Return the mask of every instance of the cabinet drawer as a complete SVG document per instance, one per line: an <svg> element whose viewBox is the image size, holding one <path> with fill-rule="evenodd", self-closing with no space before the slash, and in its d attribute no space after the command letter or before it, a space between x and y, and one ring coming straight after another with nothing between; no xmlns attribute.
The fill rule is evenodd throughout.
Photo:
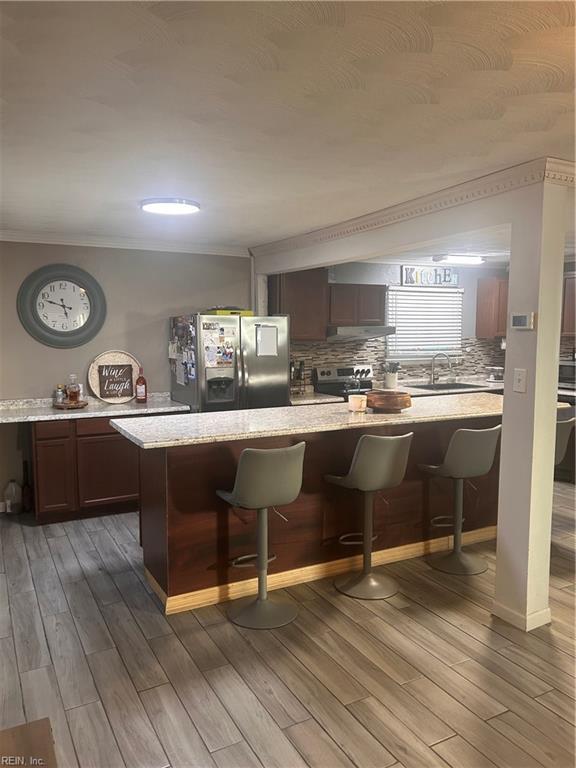
<svg viewBox="0 0 576 768"><path fill-rule="evenodd" d="M74 425L72 420L68 420L45 421L37 422L34 425L34 435L37 440L64 438L72 436L74 433Z"/></svg>
<svg viewBox="0 0 576 768"><path fill-rule="evenodd" d="M100 417L96 418L89 418L77 421L76 432L78 436L89 435L114 434L119 434L109 423L112 417Z"/></svg>

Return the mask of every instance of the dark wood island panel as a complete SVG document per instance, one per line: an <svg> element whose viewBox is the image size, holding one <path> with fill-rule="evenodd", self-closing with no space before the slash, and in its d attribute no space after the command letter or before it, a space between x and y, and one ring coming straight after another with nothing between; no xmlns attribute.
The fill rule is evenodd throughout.
<svg viewBox="0 0 576 768"><path fill-rule="evenodd" d="M405 480L400 487L377 494L375 517L375 564L401 559L448 547L447 530L430 528L431 517L452 512L452 481L438 478L429 483L416 467L420 463L440 463L454 429L464 427L480 429L500 423L500 416L443 421L229 441L140 450L142 544L145 566L152 584L164 602L167 614L256 592L255 573L252 568L235 568L230 565L234 557L255 552L256 512L230 508L214 494L217 488L232 488L239 454L247 447L270 448L288 446L303 440L307 443L302 491L296 502L280 510L288 519L287 523L270 510L270 548L277 558L270 565L270 589L352 570L359 563L360 550L339 544L339 535L361 528L361 494L326 484L324 474L346 473L360 434L394 435L415 432ZM494 537L498 496L498 461L488 475L465 482L465 530L473 541Z"/></svg>

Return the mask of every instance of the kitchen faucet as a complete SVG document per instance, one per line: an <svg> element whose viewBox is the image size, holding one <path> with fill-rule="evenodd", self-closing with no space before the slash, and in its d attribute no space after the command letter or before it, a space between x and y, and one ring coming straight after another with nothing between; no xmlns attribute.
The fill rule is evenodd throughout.
<svg viewBox="0 0 576 768"><path fill-rule="evenodd" d="M430 380L430 384L436 383L437 375L435 369L435 364L437 357L444 356L448 362L450 372L452 372L452 363L450 358L447 354L443 352L439 352L432 357L431 364Z"/></svg>

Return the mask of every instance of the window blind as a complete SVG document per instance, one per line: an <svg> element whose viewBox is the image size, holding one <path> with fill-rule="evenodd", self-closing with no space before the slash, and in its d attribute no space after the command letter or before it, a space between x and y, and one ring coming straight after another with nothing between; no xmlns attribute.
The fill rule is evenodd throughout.
<svg viewBox="0 0 576 768"><path fill-rule="evenodd" d="M463 289L402 286L390 286L387 293L386 312L386 324L395 326L396 333L387 337L387 358L394 360L417 360L430 359L436 352L444 352L451 356L460 356L462 352Z"/></svg>

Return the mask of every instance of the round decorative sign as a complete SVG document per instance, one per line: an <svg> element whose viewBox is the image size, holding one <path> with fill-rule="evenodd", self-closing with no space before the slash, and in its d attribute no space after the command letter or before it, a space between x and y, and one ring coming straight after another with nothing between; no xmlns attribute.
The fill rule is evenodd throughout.
<svg viewBox="0 0 576 768"><path fill-rule="evenodd" d="M119 350L111 350L98 355L90 364L88 372L88 383L94 395L105 402L114 403L124 403L134 399L136 391L136 380L139 374L140 363L134 356L127 352Z"/></svg>
<svg viewBox="0 0 576 768"><path fill-rule="evenodd" d="M37 269L24 280L19 290L17 298L17 310L21 323L30 335L38 341L48 346L59 348L72 348L88 343L100 330L106 318L106 300L101 287L93 277L81 268L67 264L54 264Z"/></svg>

